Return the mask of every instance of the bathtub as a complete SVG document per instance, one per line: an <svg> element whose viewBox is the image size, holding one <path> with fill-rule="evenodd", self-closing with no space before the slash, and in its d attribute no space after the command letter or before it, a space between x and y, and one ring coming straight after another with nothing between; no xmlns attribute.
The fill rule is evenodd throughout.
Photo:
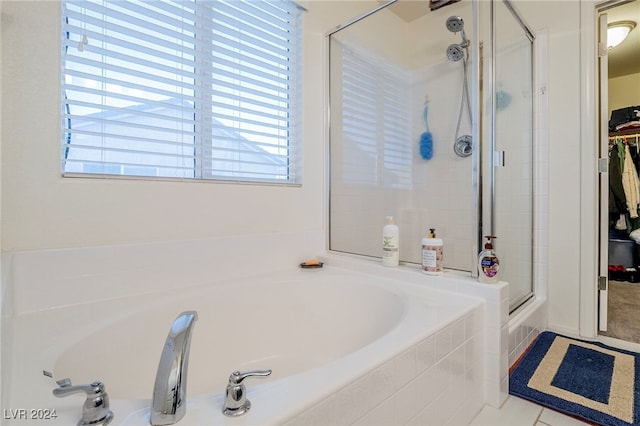
<svg viewBox="0 0 640 426"><path fill-rule="evenodd" d="M187 412L178 425L352 424L374 424L466 422L483 406L484 354L484 300L434 289L419 283L420 273L416 272L416 283L328 266L319 270L287 269L259 277L219 281L182 290L144 294L21 314L11 321L12 350L5 352L3 362L10 366L2 379L9 380L4 397L3 424L23 425L35 413L55 413L56 417L37 424L73 425L80 417L84 396L53 397L54 380L42 374L43 370L52 372L56 380L69 377L75 385L102 380L110 397L114 425L149 425L150 400L158 362L170 324L182 311L193 310L199 312L192 336L187 384ZM252 408L244 417L228 418L221 413L226 384L232 370L273 369L270 378L248 378L245 383ZM464 412L444 418L432 415L435 409Z"/></svg>

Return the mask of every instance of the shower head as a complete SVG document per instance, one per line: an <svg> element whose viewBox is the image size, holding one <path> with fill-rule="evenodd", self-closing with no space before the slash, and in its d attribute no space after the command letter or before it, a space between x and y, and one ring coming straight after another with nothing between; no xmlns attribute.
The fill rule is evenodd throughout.
<svg viewBox="0 0 640 426"><path fill-rule="evenodd" d="M464 22L462 18L458 16L452 16L447 19L446 24L447 29L452 32L455 33L462 31L463 31L464 27Z"/></svg>
<svg viewBox="0 0 640 426"><path fill-rule="evenodd" d="M470 43L466 36L464 29L464 22L462 18L458 16L452 16L447 19L446 24L447 29L452 32L455 33L461 32L462 42L460 45L463 49L464 48L468 47Z"/></svg>
<svg viewBox="0 0 640 426"><path fill-rule="evenodd" d="M463 47L459 44L452 44L450 45L449 45L446 51L447 57L450 61L456 62L461 60L464 56L464 52Z"/></svg>

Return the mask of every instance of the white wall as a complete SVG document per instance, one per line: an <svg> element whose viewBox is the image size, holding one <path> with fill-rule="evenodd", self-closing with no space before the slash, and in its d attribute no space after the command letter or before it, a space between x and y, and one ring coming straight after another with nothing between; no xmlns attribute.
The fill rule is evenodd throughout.
<svg viewBox="0 0 640 426"><path fill-rule="evenodd" d="M609 118L612 110L629 106L640 105L640 73L633 74L609 79L608 83L609 97Z"/></svg>
<svg viewBox="0 0 640 426"><path fill-rule="evenodd" d="M580 137L580 106L582 89L580 85L580 1L555 2L515 1L515 7L534 31L546 31L548 38L548 57L544 59L549 64L547 85L548 105L549 194L548 205L549 230L548 243L548 281L549 327L557 331L579 335L580 269L580 150L583 142Z"/></svg>

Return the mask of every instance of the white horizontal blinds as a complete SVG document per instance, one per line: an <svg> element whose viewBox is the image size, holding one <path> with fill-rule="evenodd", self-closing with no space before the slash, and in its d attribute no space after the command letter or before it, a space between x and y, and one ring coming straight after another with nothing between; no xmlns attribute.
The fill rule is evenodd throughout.
<svg viewBox="0 0 640 426"><path fill-rule="evenodd" d="M378 159L381 154L378 149L378 87L375 67L362 59L349 49L344 48L342 52L342 87L343 159L343 179L346 184L376 185L378 181Z"/></svg>
<svg viewBox="0 0 640 426"><path fill-rule="evenodd" d="M241 176L262 180L269 179L299 180L299 175L296 146L290 142L297 137L299 112L300 39L298 7L290 2L254 1L217 1L211 3L212 13L211 43L212 57L211 71L204 78L204 88L210 88L211 116L211 127L216 142L211 146L210 163L203 165L211 175L234 177Z"/></svg>
<svg viewBox="0 0 640 426"><path fill-rule="evenodd" d="M406 73L394 67L386 66L381 72L380 78L382 88L381 92L383 107L382 133L383 137L383 181L385 187L410 189L412 185L412 166L413 154L417 149L418 143L417 138L411 138L412 125L410 107L412 98L409 85L410 80Z"/></svg>
<svg viewBox="0 0 640 426"><path fill-rule="evenodd" d="M195 14L185 4L162 1L144 2L122 1L82 0L64 2L64 75L63 92L66 102L64 114L65 133L63 154L64 172L175 177L194 177L194 125ZM87 44L81 44L86 35Z"/></svg>
<svg viewBox="0 0 640 426"><path fill-rule="evenodd" d="M411 99L409 83L411 79L404 72L378 57L374 57L353 47L342 48L343 146L343 176L345 183L403 188L411 188L413 144L411 138L411 116L409 111Z"/></svg>
<svg viewBox="0 0 640 426"><path fill-rule="evenodd" d="M290 182L297 182L294 147L297 125L288 117L298 117L299 54L293 55L286 49L299 49L299 11L292 2L255 2L179 1L163 0L145 1L83 0L64 2L63 99L64 131L62 156L64 174L89 173L187 178ZM256 22L256 16L262 17L261 26L278 28L280 38L260 50L241 50L242 39L263 29L245 22ZM263 62L272 60L268 46L282 69L279 73L264 71L253 79L247 92L248 79L238 79ZM216 64L234 64L236 77L217 78ZM216 12L224 6L228 9L251 9L253 14L244 13L242 22L237 16ZM215 40L227 31L227 51ZM257 102L262 116L248 114ZM260 92L268 90L271 98L265 100ZM88 44L81 43L85 34Z"/></svg>

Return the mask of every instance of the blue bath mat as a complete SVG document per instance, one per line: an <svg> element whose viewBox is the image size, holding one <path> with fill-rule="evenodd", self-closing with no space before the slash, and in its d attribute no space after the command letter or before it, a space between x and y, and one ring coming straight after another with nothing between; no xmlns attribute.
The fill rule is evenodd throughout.
<svg viewBox="0 0 640 426"><path fill-rule="evenodd" d="M510 373L509 393L563 413L600 425L640 425L640 378L636 375L635 368L640 363L640 354L610 347L600 343L588 342L572 339L550 332L542 332Z"/></svg>

